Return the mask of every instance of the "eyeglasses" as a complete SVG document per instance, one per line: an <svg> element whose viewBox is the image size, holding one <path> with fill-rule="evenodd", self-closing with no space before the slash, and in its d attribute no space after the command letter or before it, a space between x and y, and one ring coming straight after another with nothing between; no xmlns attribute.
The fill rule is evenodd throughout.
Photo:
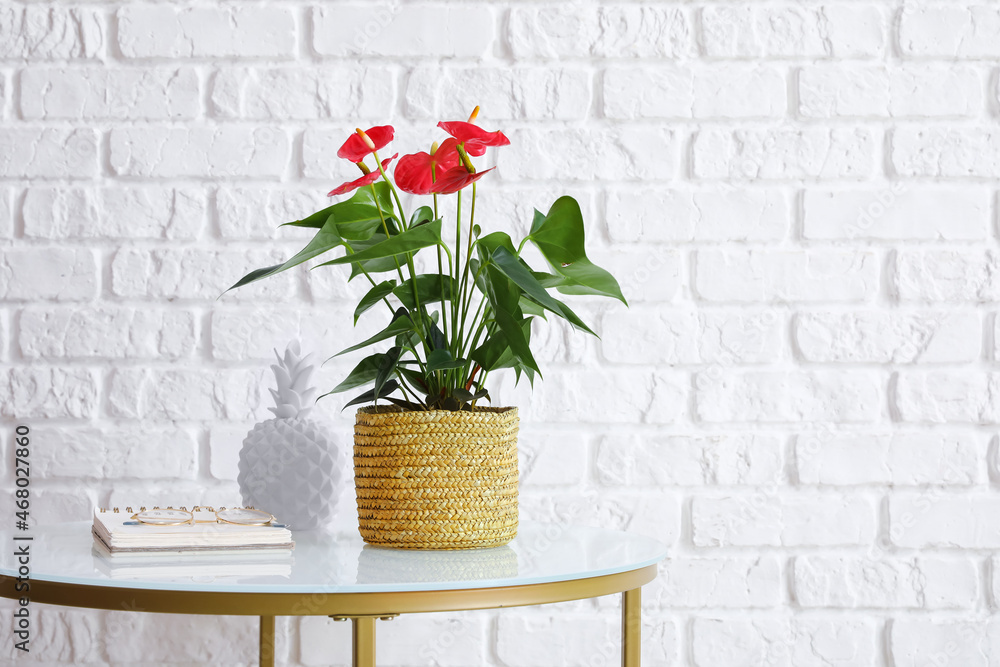
<svg viewBox="0 0 1000 667"><path fill-rule="evenodd" d="M141 511L131 516L132 521L125 522L125 525L173 526L220 523L247 526L258 526L287 527L283 524L275 523L276 519L273 515L261 510L242 508L221 509L217 511L196 506L190 511L183 509L157 509ZM214 519L196 519L194 512L214 514Z"/></svg>

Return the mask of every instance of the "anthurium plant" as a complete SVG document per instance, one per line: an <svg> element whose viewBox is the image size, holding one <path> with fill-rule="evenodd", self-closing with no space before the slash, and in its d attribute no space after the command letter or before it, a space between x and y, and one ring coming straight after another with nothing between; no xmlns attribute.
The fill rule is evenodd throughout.
<svg viewBox="0 0 1000 667"><path fill-rule="evenodd" d="M568 195L558 198L545 214L536 210L528 235L517 244L504 232L484 233L476 219L476 183L492 169L477 169L473 158L481 158L489 148L509 145L509 140L501 131L487 132L475 124L478 106L468 120L438 123L449 136L429 150L400 157L390 178L388 170L398 154L382 159L379 154L394 139L394 129L388 125L356 130L344 143L337 156L356 165L362 175L331 190L328 196L354 195L286 226L317 229L311 241L289 261L250 272L230 289L253 283L325 254L343 249L343 254L315 266L350 265L350 280L361 278L371 286L353 311L355 324L370 311L384 308L389 321L378 333L339 352L336 356L372 346L381 349L364 358L340 384L324 395L364 389L344 406L385 400L409 410L474 410L478 400L489 399L485 381L491 372L508 367L532 381L540 371L531 350L532 320L551 314L592 335L593 331L551 291L571 295L599 295L625 301L616 278L590 261L585 252L583 220L578 202ZM439 206L445 196L455 196L454 245L444 242ZM520 255L530 241L549 264L546 271L535 271ZM429 198L407 213L398 191ZM417 272L415 257L423 251L437 271Z"/></svg>

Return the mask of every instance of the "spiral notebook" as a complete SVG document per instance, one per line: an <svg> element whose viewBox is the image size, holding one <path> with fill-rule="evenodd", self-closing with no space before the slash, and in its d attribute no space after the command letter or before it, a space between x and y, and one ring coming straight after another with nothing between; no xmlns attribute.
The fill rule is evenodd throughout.
<svg viewBox="0 0 1000 667"><path fill-rule="evenodd" d="M127 507L123 510L100 508L95 511L92 531L95 541L106 555L113 557L122 554L152 553L191 554L210 552L244 552L250 550L290 550L295 547L290 530L283 526L239 525L215 522L215 508L201 506L192 509L196 523L192 525L153 525L137 523L132 517L134 513L132 507Z"/></svg>

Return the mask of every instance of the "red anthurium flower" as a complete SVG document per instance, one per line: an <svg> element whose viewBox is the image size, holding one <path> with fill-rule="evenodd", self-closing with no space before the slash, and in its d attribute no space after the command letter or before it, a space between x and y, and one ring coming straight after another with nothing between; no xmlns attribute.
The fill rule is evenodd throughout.
<svg viewBox="0 0 1000 667"><path fill-rule="evenodd" d="M384 147L394 138L394 128L389 125L373 127L365 131L365 135L371 140L372 146L368 145L360 134L354 133L347 139L338 151L337 156L355 163L360 162L369 154Z"/></svg>
<svg viewBox="0 0 1000 667"><path fill-rule="evenodd" d="M438 126L446 131L460 143L464 144L465 149L471 156L480 156L484 154L487 147L510 145L509 139L500 131L492 132L486 131L472 123L460 121L452 121L448 122L439 122Z"/></svg>
<svg viewBox="0 0 1000 667"><path fill-rule="evenodd" d="M381 172L377 170L366 174L361 177L353 181L343 183L329 192L327 196L334 196L344 194L352 191L358 188L373 184L381 177ZM389 164L398 154L398 153L382 161L382 169L385 170Z"/></svg>
<svg viewBox="0 0 1000 667"><path fill-rule="evenodd" d="M438 194L450 194L458 191L478 180L483 176L493 170L493 168L474 173L470 173L463 164L449 169L435 182L433 191Z"/></svg>
<svg viewBox="0 0 1000 667"><path fill-rule="evenodd" d="M408 193L422 195L430 194L435 191L435 185L442 177L446 171L460 164L460 157L456 149L457 140L450 138L444 141L432 154L425 152L420 152L402 156L394 172L396 186Z"/></svg>

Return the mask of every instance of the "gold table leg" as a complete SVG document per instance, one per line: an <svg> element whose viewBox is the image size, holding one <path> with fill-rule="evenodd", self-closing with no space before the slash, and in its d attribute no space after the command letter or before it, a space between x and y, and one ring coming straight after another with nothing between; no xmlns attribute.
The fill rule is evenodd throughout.
<svg viewBox="0 0 1000 667"><path fill-rule="evenodd" d="M641 588L624 591L622 602L622 667L640 667L641 637Z"/></svg>
<svg viewBox="0 0 1000 667"><path fill-rule="evenodd" d="M260 616L259 643L259 667L274 667L275 639L275 616Z"/></svg>
<svg viewBox="0 0 1000 667"><path fill-rule="evenodd" d="M354 617L352 619L353 667L375 667L375 652L376 646L375 629L376 617Z"/></svg>

